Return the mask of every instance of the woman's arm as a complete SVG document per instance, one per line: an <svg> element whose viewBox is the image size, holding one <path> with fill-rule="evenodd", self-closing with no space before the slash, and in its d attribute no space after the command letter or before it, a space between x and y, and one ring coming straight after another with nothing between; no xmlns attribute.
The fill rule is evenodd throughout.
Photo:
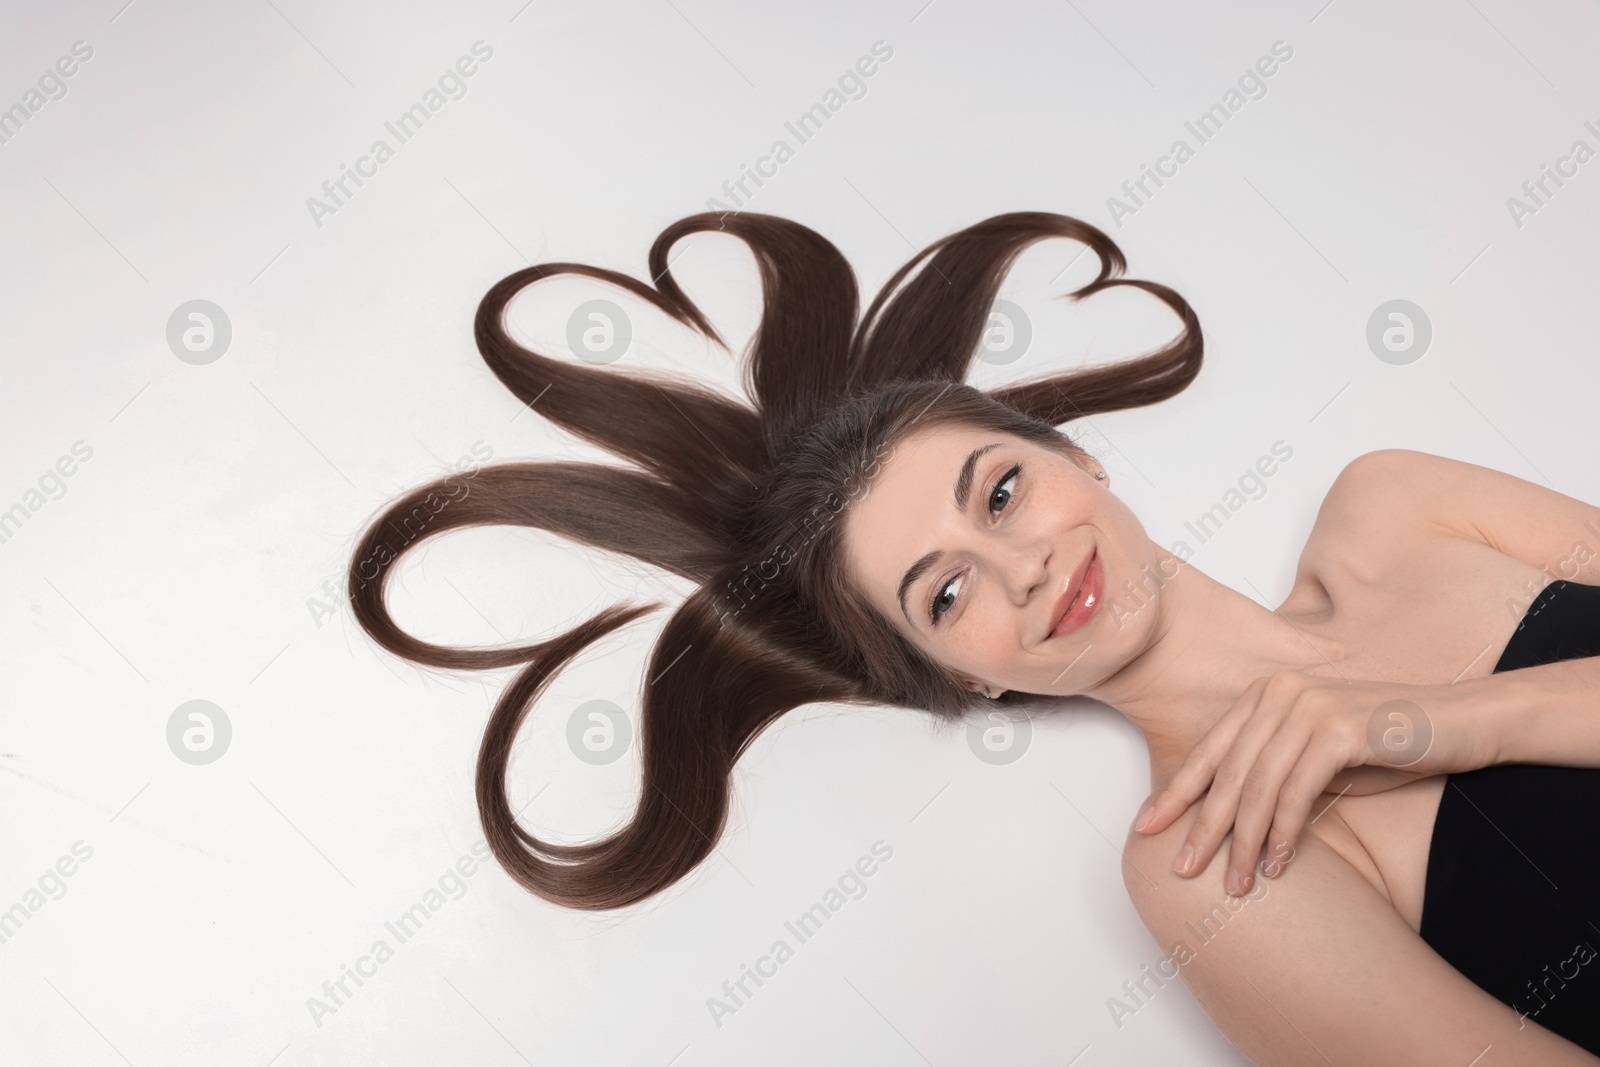
<svg viewBox="0 0 1600 1067"><path fill-rule="evenodd" d="M1444 533L1477 541L1543 571L1547 577L1600 586L1600 507L1510 474L1465 462L1413 450L1387 449L1361 455L1340 474L1347 511L1368 516L1394 516L1419 537ZM1457 684L1475 692L1478 712L1501 748L1500 763L1536 763L1581 767L1600 767L1600 657L1557 662Z"/></svg>
<svg viewBox="0 0 1600 1067"><path fill-rule="evenodd" d="M1542 570L1547 577L1600 586L1600 508L1542 485L1492 469L1423 452L1391 448L1363 455L1340 476L1349 476L1366 507L1403 509L1416 530L1431 528L1478 541ZM1600 657L1561 661L1457 684L1476 692L1478 709L1500 748L1499 763L1535 763L1579 767L1600 767Z"/></svg>
<svg viewBox="0 0 1600 1067"><path fill-rule="evenodd" d="M1423 774L1448 773L1501 762L1600 767L1600 658L1569 660L1438 687L1393 687L1392 697L1412 702L1411 712L1377 735L1386 747L1391 736L1422 741L1423 754L1413 761L1410 751L1372 751L1359 729L1379 703L1360 708L1361 689L1372 690L1375 683L1354 682L1342 701L1323 698L1319 709L1305 707L1305 691L1316 683L1283 677L1263 696L1250 691L1188 758L1172 781L1148 800L1140 829L1154 833L1208 792L1203 818L1187 844L1203 865L1232 826L1235 890L1247 890L1270 822L1286 844L1295 844L1317 790L1341 789L1361 794L1389 789ZM1406 553L1442 536L1473 540L1542 570L1546 576L1600 586L1600 508L1504 472L1422 452L1390 448L1363 454L1346 466L1328 492L1317 522L1324 535L1351 546L1399 546ZM1292 711L1317 726L1301 724L1297 737L1288 735L1270 760L1257 761L1272 721L1288 721ZM1267 723L1253 736L1241 728L1248 717ZM1279 790L1298 761L1293 788L1280 798ZM1252 743L1230 752L1236 737ZM1530 602L1539 590L1525 589Z"/></svg>
<svg viewBox="0 0 1600 1067"><path fill-rule="evenodd" d="M1600 768L1600 656L1524 668L1445 686L1419 686L1354 679L1341 680L1288 672L1257 680L1194 747L1173 777L1148 800L1134 829L1146 834L1160 832L1185 809L1197 810L1186 845L1193 862L1179 873L1193 877L1231 831L1230 874L1223 884L1231 894L1248 892L1262 847L1276 858L1296 845L1320 793L1376 793L1422 777L1468 771L1497 764L1527 763ZM1271 877L1281 864L1262 869Z"/></svg>
<svg viewBox="0 0 1600 1067"><path fill-rule="evenodd" d="M1346 465L1330 490L1324 507L1330 512L1327 521L1341 541L1356 545L1408 539L1414 545L1443 534L1474 540L1543 571L1548 578L1600 585L1600 507L1504 472L1432 454L1402 449L1386 449L1365 453Z"/></svg>
<svg viewBox="0 0 1600 1067"><path fill-rule="evenodd" d="M1600 657L1587 657L1528 667L1458 683L1454 687L1471 699L1464 711L1479 723L1476 728L1492 741L1495 764L1525 763L1575 767L1600 767Z"/></svg>
<svg viewBox="0 0 1600 1067"><path fill-rule="evenodd" d="M1329 846L1309 834L1283 876L1261 881L1249 897L1227 897L1220 891L1222 850L1201 877L1189 880L1170 872L1170 858L1195 815L1193 808L1164 832L1151 837L1129 832L1123 863L1124 882L1140 916L1172 963L1161 968L1163 978L1173 969L1214 1023L1249 1059L1263 1067L1326 1067L1331 1064L1571 1065L1600 1065L1600 1059L1495 999L1445 961L1405 923L1393 906ZM1159 1000L1162 992L1141 984L1147 996Z"/></svg>

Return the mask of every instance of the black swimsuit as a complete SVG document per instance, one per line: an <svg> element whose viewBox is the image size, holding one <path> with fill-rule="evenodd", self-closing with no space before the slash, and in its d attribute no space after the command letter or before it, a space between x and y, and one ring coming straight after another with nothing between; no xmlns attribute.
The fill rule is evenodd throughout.
<svg viewBox="0 0 1600 1067"><path fill-rule="evenodd" d="M1447 776L1430 843L1420 936L1460 972L1507 1005L1589 1051L1600 1055L1600 831L1600 769L1505 763ZM1600 586L1555 579L1531 604L1497 664L1494 673L1600 654Z"/></svg>

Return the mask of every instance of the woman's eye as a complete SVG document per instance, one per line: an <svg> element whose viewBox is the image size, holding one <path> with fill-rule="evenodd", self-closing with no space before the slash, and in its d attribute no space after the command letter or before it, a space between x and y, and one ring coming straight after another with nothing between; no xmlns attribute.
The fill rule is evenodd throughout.
<svg viewBox="0 0 1600 1067"><path fill-rule="evenodd" d="M930 613L933 625L937 626L941 615L948 611L954 602L955 592L964 580L965 575L959 575L946 582L936 590L932 603Z"/></svg>
<svg viewBox="0 0 1600 1067"><path fill-rule="evenodd" d="M997 484L990 497L990 509L992 513L1002 510L1008 505L1013 490L1006 487L1015 480L1020 471L1020 463L1011 467ZM1001 494L1005 495L998 508L994 507L995 498Z"/></svg>
<svg viewBox="0 0 1600 1067"><path fill-rule="evenodd" d="M951 579L937 589L930 607L930 615L933 625L937 626L942 615L948 612L954 604L961 585L966 577L962 575ZM989 509L991 514L997 514L1008 506L1014 491L1011 487L1020 471L1020 464L1014 464L995 485L989 497ZM998 508L995 502L999 498Z"/></svg>

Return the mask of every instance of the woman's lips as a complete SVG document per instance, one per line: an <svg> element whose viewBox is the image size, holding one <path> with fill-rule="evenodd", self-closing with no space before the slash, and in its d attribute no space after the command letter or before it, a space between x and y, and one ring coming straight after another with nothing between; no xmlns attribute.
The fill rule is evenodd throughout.
<svg viewBox="0 0 1600 1067"><path fill-rule="evenodd" d="M1051 630L1050 637L1057 637L1069 634L1081 627L1094 615L1098 608L1103 595L1104 579L1103 567L1096 551L1090 558L1084 576L1079 580L1071 606Z"/></svg>

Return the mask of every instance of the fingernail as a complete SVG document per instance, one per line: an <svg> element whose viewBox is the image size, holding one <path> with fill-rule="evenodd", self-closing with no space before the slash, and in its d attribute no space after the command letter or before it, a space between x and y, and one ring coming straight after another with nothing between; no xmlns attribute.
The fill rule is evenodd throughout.
<svg viewBox="0 0 1600 1067"><path fill-rule="evenodd" d="M1244 891L1241 878L1236 870L1230 866L1226 872L1225 881L1225 889L1231 895L1241 895Z"/></svg>
<svg viewBox="0 0 1600 1067"><path fill-rule="evenodd" d="M1186 844L1181 851L1174 866L1175 872L1181 875L1188 873L1195 857L1195 851L1192 846Z"/></svg>
<svg viewBox="0 0 1600 1067"><path fill-rule="evenodd" d="M1265 877L1275 877L1281 867L1276 859L1268 859L1262 865L1261 871Z"/></svg>
<svg viewBox="0 0 1600 1067"><path fill-rule="evenodd" d="M1136 831L1144 832L1148 828L1154 820L1156 809L1153 807L1141 814L1135 824Z"/></svg>

